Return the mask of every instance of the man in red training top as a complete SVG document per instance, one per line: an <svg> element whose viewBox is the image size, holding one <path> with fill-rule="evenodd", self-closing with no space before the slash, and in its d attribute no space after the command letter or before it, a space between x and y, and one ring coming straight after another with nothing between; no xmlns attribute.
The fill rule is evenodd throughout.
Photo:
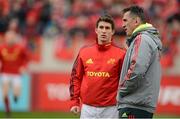
<svg viewBox="0 0 180 119"><path fill-rule="evenodd" d="M21 46L23 45L18 45L18 40L19 40L16 33L12 31L7 31L9 32L6 32L4 37L5 43L0 46L0 61L1 75L0 79L2 90L3 97L6 111L7 117L10 113L10 109L8 95L9 90L12 85L13 90L14 100L16 102L17 102L19 95L20 97L21 85L21 74L24 73L25 73L26 65L29 58L28 59L27 51Z"/></svg>
<svg viewBox="0 0 180 119"><path fill-rule="evenodd" d="M116 104L116 97L120 74L125 52L124 50L116 46L112 41L112 37L115 31L115 27L113 18L110 15L106 14L97 19L95 31L97 35L96 41L97 40L96 44L84 47L80 50L78 55L74 63L72 70L70 82L70 95L72 104L71 107L71 112L77 114L81 112L80 118L118 118L118 114ZM82 103L82 108L80 112L80 100Z"/></svg>

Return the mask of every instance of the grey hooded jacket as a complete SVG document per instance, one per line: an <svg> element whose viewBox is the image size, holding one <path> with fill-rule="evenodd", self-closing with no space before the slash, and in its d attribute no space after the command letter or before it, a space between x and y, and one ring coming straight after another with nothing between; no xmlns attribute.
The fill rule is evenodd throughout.
<svg viewBox="0 0 180 119"><path fill-rule="evenodd" d="M144 110L149 112L154 113L157 103L159 93L160 85L161 74L160 57L160 52L162 48L162 44L158 34L159 34L157 30L151 25L146 23L132 34L131 38L127 39L127 43L129 46L128 50L127 50L123 65L121 74L120 79L119 87L117 95L118 109L127 107L130 108L136 108Z"/></svg>

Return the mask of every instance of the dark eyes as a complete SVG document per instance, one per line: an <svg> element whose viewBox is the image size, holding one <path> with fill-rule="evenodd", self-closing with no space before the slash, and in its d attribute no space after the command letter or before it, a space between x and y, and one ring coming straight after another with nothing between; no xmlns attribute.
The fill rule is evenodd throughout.
<svg viewBox="0 0 180 119"><path fill-rule="evenodd" d="M107 26L103 27L105 26L99 26L100 29L104 29L104 28L106 29L110 29L111 28Z"/></svg>
<svg viewBox="0 0 180 119"><path fill-rule="evenodd" d="M126 20L128 19L123 19L124 22L128 21Z"/></svg>

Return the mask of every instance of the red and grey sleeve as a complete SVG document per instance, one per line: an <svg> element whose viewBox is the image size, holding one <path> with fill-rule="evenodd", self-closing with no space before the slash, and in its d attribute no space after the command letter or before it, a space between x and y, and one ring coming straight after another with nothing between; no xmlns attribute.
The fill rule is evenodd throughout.
<svg viewBox="0 0 180 119"><path fill-rule="evenodd" d="M80 104L80 92L81 84L84 72L84 70L82 69L84 69L82 61L80 57L80 55L78 55L74 63L71 74L70 83L70 89L69 87L70 94L71 106L79 106Z"/></svg>

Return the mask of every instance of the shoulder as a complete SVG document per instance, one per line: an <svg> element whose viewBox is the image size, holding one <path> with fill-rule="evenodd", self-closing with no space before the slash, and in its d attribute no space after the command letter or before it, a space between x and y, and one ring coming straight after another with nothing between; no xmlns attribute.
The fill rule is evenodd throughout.
<svg viewBox="0 0 180 119"><path fill-rule="evenodd" d="M151 36L152 35L147 32L144 32L140 34L136 37L137 42L139 40L143 43L149 44L150 45L154 45L153 37Z"/></svg>
<svg viewBox="0 0 180 119"><path fill-rule="evenodd" d="M136 36L137 39L140 38L144 40L145 41L151 42L150 41L149 39L154 39L155 37L150 33L146 31L145 31L143 32L142 32Z"/></svg>
<svg viewBox="0 0 180 119"><path fill-rule="evenodd" d="M126 49L120 46L115 43L112 43L112 47L114 47L114 49L118 50L120 52L125 53L126 51Z"/></svg>
<svg viewBox="0 0 180 119"><path fill-rule="evenodd" d="M0 44L0 49L4 48L5 46L5 44Z"/></svg>
<svg viewBox="0 0 180 119"><path fill-rule="evenodd" d="M3 44L0 44L0 50L4 50L2 49L7 48L7 46L4 42Z"/></svg>
<svg viewBox="0 0 180 119"><path fill-rule="evenodd" d="M92 45L85 45L82 47L80 49L77 57L82 58L83 58L92 54L94 54L92 53L96 50L94 50L96 46L95 44L90 44Z"/></svg>
<svg viewBox="0 0 180 119"><path fill-rule="evenodd" d="M155 40L151 35L152 34L145 33L141 33L143 34L139 34L135 39L135 44L134 42L135 46L140 46L140 45L145 48L157 49L156 48L158 47L156 41L155 42L156 38Z"/></svg>
<svg viewBox="0 0 180 119"><path fill-rule="evenodd" d="M134 43L137 44L146 43L148 43L152 40L148 40L151 39L150 35L147 33L139 33L134 39Z"/></svg>
<svg viewBox="0 0 180 119"><path fill-rule="evenodd" d="M91 45L86 45L80 48L79 52L86 52L91 50L95 48L94 47L97 45L93 44L89 44Z"/></svg>

